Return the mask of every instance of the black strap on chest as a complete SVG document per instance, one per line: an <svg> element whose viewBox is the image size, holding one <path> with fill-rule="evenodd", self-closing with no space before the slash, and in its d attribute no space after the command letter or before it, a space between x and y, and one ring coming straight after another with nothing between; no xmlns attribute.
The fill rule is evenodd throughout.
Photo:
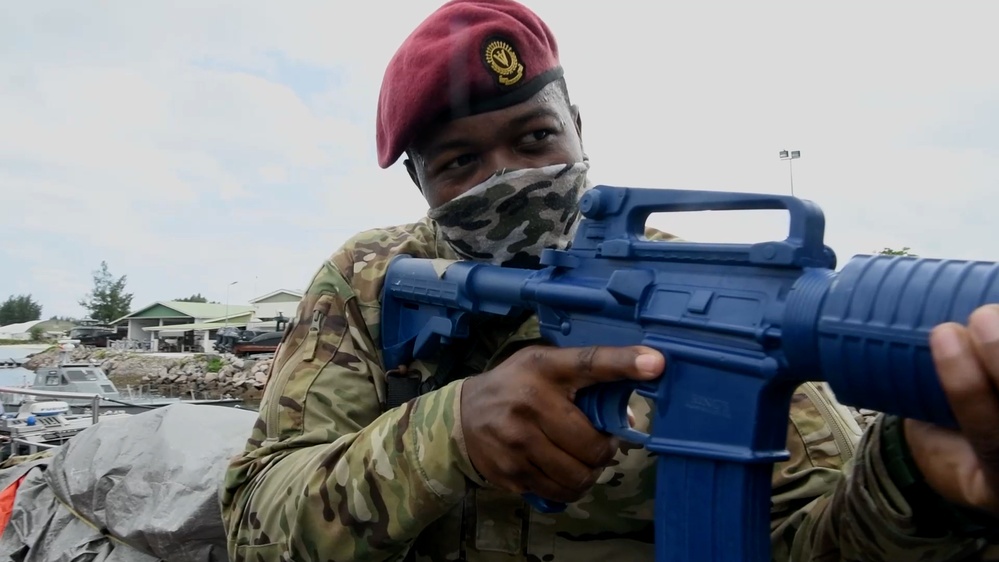
<svg viewBox="0 0 999 562"><path fill-rule="evenodd" d="M398 407L421 395L443 387L451 382L472 374L464 368L476 345L470 343L466 340L460 340L448 348L445 352L441 354L436 372L425 380L421 380L421 374L405 372L399 369L394 369L386 373L386 410Z"/></svg>
<svg viewBox="0 0 999 562"><path fill-rule="evenodd" d="M411 375L402 373L398 370L393 370L386 373L386 400L385 409L388 410L398 407L419 395L421 383L419 375Z"/></svg>

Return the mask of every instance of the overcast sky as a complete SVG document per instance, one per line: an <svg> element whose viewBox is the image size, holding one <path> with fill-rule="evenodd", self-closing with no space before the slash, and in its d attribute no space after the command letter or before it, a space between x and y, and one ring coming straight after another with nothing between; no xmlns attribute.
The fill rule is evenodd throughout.
<svg viewBox="0 0 999 562"><path fill-rule="evenodd" d="M115 275L127 275L134 308L195 293L223 302L229 282L234 304L278 288L302 289L318 265L348 237L361 230L417 220L428 208L400 164L381 171L374 155L374 110L384 66L404 37L441 1L369 2L263 2L139 2L122 0L109 2L7 2L0 18L0 297L29 292L44 306L43 315L84 315L77 302L91 287L91 273L105 259ZM923 256L999 260L996 214L999 204L999 35L994 28L999 5L993 2L728 2L574 2L539 0L527 2L554 28L572 98L581 108L593 182L648 187L790 193L789 165L777 157L781 149L802 151L793 169L795 195L817 201L827 216L826 240L844 264L853 254L906 245ZM655 225L692 240L731 242L784 238L788 219L777 211L656 217Z"/></svg>

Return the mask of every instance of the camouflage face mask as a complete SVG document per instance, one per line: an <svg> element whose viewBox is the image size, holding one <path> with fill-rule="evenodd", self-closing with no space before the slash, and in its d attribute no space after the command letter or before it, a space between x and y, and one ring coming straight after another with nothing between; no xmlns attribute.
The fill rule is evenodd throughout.
<svg viewBox="0 0 999 562"><path fill-rule="evenodd" d="M541 251L546 248L566 249L573 238L578 221L578 203L583 193L591 187L586 177L589 166L588 161L540 168L498 172L482 183L456 198L428 212L428 216L435 221L446 241L464 259L512 267L539 268Z"/></svg>

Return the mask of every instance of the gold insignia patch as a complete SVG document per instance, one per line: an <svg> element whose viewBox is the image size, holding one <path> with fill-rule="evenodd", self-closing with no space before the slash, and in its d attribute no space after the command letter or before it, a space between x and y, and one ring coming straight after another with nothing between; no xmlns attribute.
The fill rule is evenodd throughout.
<svg viewBox="0 0 999 562"><path fill-rule="evenodd" d="M501 40L493 40L486 45L483 56L488 68L495 73L500 84L507 86L515 85L524 75L524 66L520 62L516 52L510 44Z"/></svg>

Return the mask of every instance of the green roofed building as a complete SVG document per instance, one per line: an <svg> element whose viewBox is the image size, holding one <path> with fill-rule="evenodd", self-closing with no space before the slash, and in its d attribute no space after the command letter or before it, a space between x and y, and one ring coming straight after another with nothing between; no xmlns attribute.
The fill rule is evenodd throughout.
<svg viewBox="0 0 999 562"><path fill-rule="evenodd" d="M157 337L182 337L188 332L198 333L205 342L210 342L216 330L227 324L236 327L245 327L255 308L251 305L232 305L178 301L158 301L114 321L114 325L128 324L127 338L151 343L151 349L156 350ZM209 321L222 317L223 321L215 325ZM196 351L203 351L198 344ZM228 322L224 321L228 312ZM242 325L238 324L242 318Z"/></svg>
<svg viewBox="0 0 999 562"><path fill-rule="evenodd" d="M250 304L221 304L178 301L158 301L114 321L114 325L127 324L127 338L150 343L150 349L156 351L159 339L175 338L182 342L183 350L199 352L213 349L213 340L218 330L224 327L258 330L273 330L278 319L287 319L295 314L303 292L281 289L250 300Z"/></svg>

